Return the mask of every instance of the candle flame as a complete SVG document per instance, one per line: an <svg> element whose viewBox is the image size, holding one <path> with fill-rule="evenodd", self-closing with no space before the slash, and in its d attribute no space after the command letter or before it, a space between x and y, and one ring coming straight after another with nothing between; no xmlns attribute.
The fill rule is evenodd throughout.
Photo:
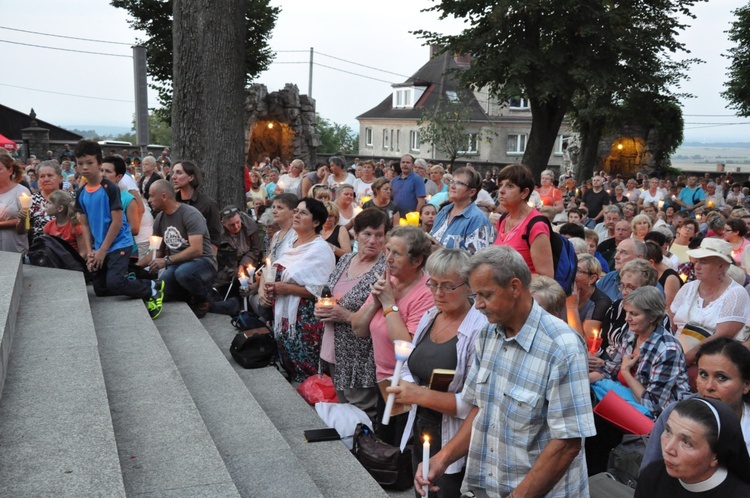
<svg viewBox="0 0 750 498"><path fill-rule="evenodd" d="M430 441L430 440L429 436L425 434L423 437L423 441L426 443L429 443Z"/></svg>
<svg viewBox="0 0 750 498"><path fill-rule="evenodd" d="M601 330L593 329L592 332L594 339L598 339L601 332L599 331Z"/></svg>
<svg viewBox="0 0 750 498"><path fill-rule="evenodd" d="M248 273L255 271L255 267L251 264L249 264L248 263L247 268Z"/></svg>
<svg viewBox="0 0 750 498"><path fill-rule="evenodd" d="M239 270L238 275L239 273L239 278L244 278L245 276L245 274L242 267L240 267Z"/></svg>
<svg viewBox="0 0 750 498"><path fill-rule="evenodd" d="M684 284L687 280L688 278L688 275L686 274L681 274L680 277Z"/></svg>

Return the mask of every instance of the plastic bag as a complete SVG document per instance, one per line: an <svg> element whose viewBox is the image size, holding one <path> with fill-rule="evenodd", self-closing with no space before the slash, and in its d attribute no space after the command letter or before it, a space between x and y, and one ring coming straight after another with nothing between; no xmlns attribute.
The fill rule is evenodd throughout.
<svg viewBox="0 0 750 498"><path fill-rule="evenodd" d="M321 402L338 402L337 396L330 376L323 374L317 374L309 377L297 387L297 392L311 405Z"/></svg>

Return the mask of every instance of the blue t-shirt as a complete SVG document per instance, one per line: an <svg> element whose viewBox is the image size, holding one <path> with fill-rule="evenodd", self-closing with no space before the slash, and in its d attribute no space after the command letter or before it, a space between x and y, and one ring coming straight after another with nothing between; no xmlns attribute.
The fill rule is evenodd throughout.
<svg viewBox="0 0 750 498"><path fill-rule="evenodd" d="M121 189L120 193L123 210L123 221L128 223L129 227L129 223L127 220L127 211L131 202L135 199L134 196L127 191ZM130 231L133 242L133 252L137 258L138 252L138 247L134 237Z"/></svg>
<svg viewBox="0 0 750 498"><path fill-rule="evenodd" d="M112 221L112 211L123 211L119 186L103 178L100 184L92 188L87 185L79 190L76 200L76 211L82 213L87 217L88 223L94 242L94 249L98 250L105 239ZM132 247L133 240L129 224L123 215L123 223L108 252Z"/></svg>
<svg viewBox="0 0 750 498"><path fill-rule="evenodd" d="M275 198L275 190L277 186L277 184L272 182L270 182L265 186L266 194L266 198L270 200Z"/></svg>
<svg viewBox="0 0 750 498"><path fill-rule="evenodd" d="M420 176L412 171L406 178L399 176L395 178L391 181L392 187L393 200L399 208L400 214L403 217L406 213L415 211L418 203L418 197L425 197L426 193L424 181Z"/></svg>
<svg viewBox="0 0 750 498"><path fill-rule="evenodd" d="M682 188L679 195L679 199L685 204L690 205L694 205L706 198L704 192L700 186L696 186L695 188L691 189L687 187ZM684 206L682 209L685 210Z"/></svg>

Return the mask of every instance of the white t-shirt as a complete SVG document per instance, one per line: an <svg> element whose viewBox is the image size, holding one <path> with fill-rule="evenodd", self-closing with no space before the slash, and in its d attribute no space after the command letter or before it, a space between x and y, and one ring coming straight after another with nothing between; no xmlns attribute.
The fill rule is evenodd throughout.
<svg viewBox="0 0 750 498"><path fill-rule="evenodd" d="M728 288L714 301L704 307L703 300L698 293L700 282L696 280L686 284L678 291L671 305L671 310L675 314L674 321L679 332L687 323L692 323L708 330L715 331L718 324L726 322L740 322L746 324L750 323L750 297L744 288L732 279ZM739 340L745 338L747 326L735 337Z"/></svg>
<svg viewBox="0 0 750 498"><path fill-rule="evenodd" d="M146 203L145 199L142 199L144 207L144 212L142 216L141 221L140 227L138 235L135 236L135 240L137 244L141 244L149 241L150 236L153 234L153 225L154 219L151 213L150 207Z"/></svg>
<svg viewBox="0 0 750 498"><path fill-rule="evenodd" d="M301 197L301 191L302 175L295 178L290 176L289 174L283 174L279 179L279 183L283 185L283 191L286 193L291 193L297 195L297 197Z"/></svg>
<svg viewBox="0 0 750 498"><path fill-rule="evenodd" d="M348 173L345 180L342 182L337 182L334 178L333 173L327 177L327 182L330 187L335 190L338 186L345 183L354 186L355 180L356 182L356 178L352 173Z"/></svg>
<svg viewBox="0 0 750 498"><path fill-rule="evenodd" d="M372 197L372 187L371 189L372 182L365 182L363 179L356 178L353 184L354 189L356 198L359 199L363 196L368 196Z"/></svg>
<svg viewBox="0 0 750 498"><path fill-rule="evenodd" d="M122 177L118 185L121 189L129 192L132 190L138 191L140 194L137 184L133 178L127 174L122 176Z"/></svg>
<svg viewBox="0 0 750 498"><path fill-rule="evenodd" d="M658 206L658 202L664 199L664 195L658 188L655 195L651 195L650 191L646 190L640 193L639 198L646 202L650 202Z"/></svg>

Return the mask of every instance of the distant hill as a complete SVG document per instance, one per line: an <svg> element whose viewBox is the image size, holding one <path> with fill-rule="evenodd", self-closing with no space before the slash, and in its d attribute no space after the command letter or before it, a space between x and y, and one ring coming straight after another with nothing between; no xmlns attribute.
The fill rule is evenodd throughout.
<svg viewBox="0 0 750 498"><path fill-rule="evenodd" d="M686 141L682 143L681 147L699 147L704 148L708 147L725 148L750 148L750 142L708 142L690 141Z"/></svg>
<svg viewBox="0 0 750 498"><path fill-rule="evenodd" d="M131 132L130 127L120 126L83 125L64 125L65 128L73 132L80 134L85 138L99 137L102 138L109 138Z"/></svg>

